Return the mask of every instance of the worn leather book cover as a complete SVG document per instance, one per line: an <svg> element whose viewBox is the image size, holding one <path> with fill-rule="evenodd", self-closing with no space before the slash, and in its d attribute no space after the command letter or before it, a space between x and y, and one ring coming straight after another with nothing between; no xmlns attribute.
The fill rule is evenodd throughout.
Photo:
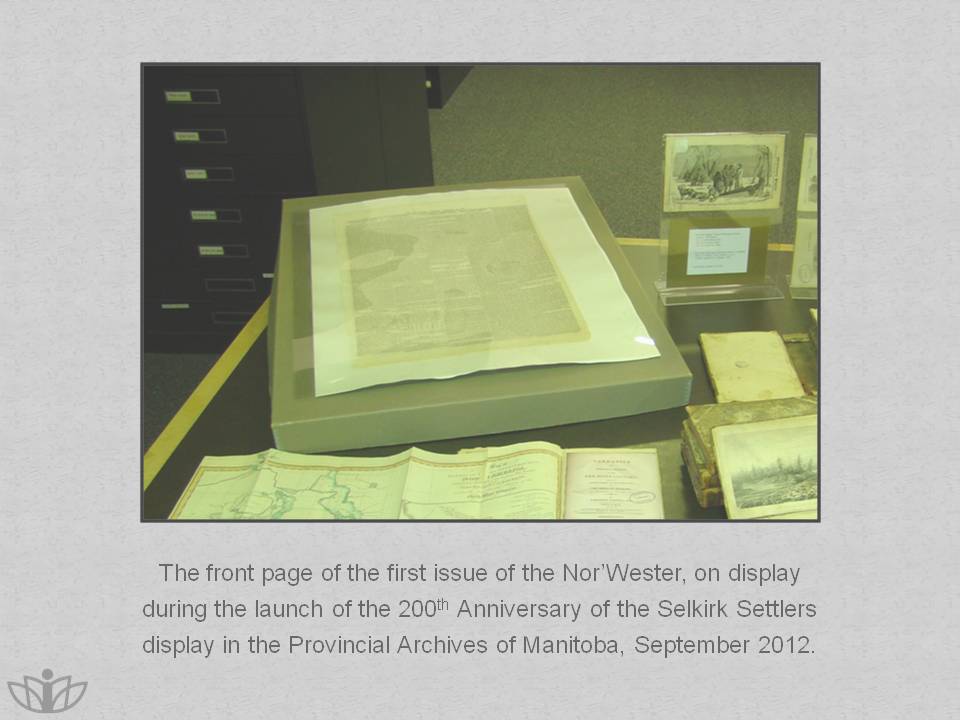
<svg viewBox="0 0 960 720"><path fill-rule="evenodd" d="M811 342L810 337L805 332L796 334L783 336L790 359L793 364L799 379L807 395L818 395L818 368L817 349L815 344Z"/></svg>
<svg viewBox="0 0 960 720"><path fill-rule="evenodd" d="M697 502L702 508L719 507L723 506L723 499L718 477L710 473L709 469L705 467L702 452L693 438L690 430L686 426L688 421L684 421L685 428L682 433L681 452Z"/></svg>
<svg viewBox="0 0 960 720"><path fill-rule="evenodd" d="M684 420L682 424L681 439L682 444L689 447L691 459L693 460L698 470L698 474L701 479L701 484L708 487L713 486L719 487L719 478L710 471L711 464L708 459L704 449L698 441L693 430L689 420Z"/></svg>
<svg viewBox="0 0 960 720"><path fill-rule="evenodd" d="M775 331L760 332L702 333L700 339L706 366L718 403L761 400L803 396L805 392L791 361L784 342L779 333Z"/></svg>
<svg viewBox="0 0 960 720"><path fill-rule="evenodd" d="M694 437L688 420L683 420L683 429L680 436L680 453L687 468L687 474L690 479L690 484L697 499L697 503L703 508L714 507L721 507L723 503L723 494L720 488L720 478L710 472L701 448Z"/></svg>

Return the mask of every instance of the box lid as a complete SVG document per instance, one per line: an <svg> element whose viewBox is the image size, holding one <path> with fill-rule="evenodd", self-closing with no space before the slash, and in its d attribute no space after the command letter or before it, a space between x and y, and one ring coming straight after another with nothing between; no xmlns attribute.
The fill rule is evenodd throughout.
<svg viewBox="0 0 960 720"><path fill-rule="evenodd" d="M277 448L299 452L321 452L414 443L634 415L684 405L689 401L691 374L643 290L582 180L578 176L332 195L285 200L268 329L272 427ZM313 391L309 211L314 208L395 196L477 189L567 187L603 250L607 255L625 291L661 353L660 357L628 362L552 365L486 371L444 380L418 380L378 386L317 398Z"/></svg>

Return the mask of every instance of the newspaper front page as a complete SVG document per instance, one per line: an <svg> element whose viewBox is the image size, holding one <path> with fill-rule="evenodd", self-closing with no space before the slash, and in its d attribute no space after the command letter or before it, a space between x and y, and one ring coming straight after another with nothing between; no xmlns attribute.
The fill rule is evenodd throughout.
<svg viewBox="0 0 960 720"><path fill-rule="evenodd" d="M311 210L310 216L315 388L317 397L402 380L451 377L482 370L554 363L623 361L655 357L659 354L567 188L540 188L519 190L480 190L397 197Z"/></svg>

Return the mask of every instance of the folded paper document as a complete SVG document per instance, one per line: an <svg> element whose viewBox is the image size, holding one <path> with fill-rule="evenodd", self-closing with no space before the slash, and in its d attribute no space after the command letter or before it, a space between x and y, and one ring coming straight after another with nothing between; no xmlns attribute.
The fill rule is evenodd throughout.
<svg viewBox="0 0 960 720"><path fill-rule="evenodd" d="M298 519L382 520L387 519L439 520L602 519L663 519L663 505L656 449L566 450L548 443L534 442L495 448L482 448L448 456L414 448L390 457L368 458L303 455L271 450L249 456L205 457L170 516L174 519L285 520Z"/></svg>

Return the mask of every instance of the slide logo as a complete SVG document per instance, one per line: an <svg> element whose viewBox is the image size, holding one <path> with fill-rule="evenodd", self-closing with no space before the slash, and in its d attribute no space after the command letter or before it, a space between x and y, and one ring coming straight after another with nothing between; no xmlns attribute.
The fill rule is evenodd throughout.
<svg viewBox="0 0 960 720"><path fill-rule="evenodd" d="M74 683L69 675L52 680L53 671L45 668L42 672L42 680L35 677L24 675L22 683L12 682L7 683L11 694L16 703L26 710L37 713L58 713L71 709L80 702L87 688L87 681Z"/></svg>

